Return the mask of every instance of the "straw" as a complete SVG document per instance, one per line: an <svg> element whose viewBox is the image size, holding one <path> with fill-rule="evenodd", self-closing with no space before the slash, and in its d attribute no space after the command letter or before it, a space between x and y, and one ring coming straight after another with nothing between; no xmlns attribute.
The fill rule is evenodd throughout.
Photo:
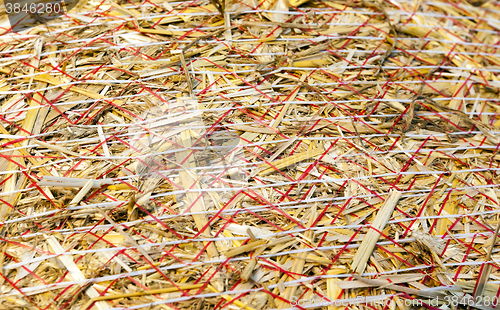
<svg viewBox="0 0 500 310"><path fill-rule="evenodd" d="M282 0L83 2L62 17L13 34L4 15L0 37L0 295L3 308L52 309L376 309L408 309L412 307L454 307L447 301L459 298L458 307L486 308L468 297L495 298L500 290L498 268L499 177L499 70L500 8L492 1L328 1Z"/></svg>

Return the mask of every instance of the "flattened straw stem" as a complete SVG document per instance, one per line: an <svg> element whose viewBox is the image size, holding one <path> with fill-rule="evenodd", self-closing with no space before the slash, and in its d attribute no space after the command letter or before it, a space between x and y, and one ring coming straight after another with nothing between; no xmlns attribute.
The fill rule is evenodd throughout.
<svg viewBox="0 0 500 310"><path fill-rule="evenodd" d="M367 263L373 251L380 236L379 231L383 230L390 218L398 202L402 195L402 193L398 191L393 191L386 200L383 205L379 210L372 225L373 229L369 230L366 236L363 240L354 257L352 262L351 269L360 274L364 272Z"/></svg>
<svg viewBox="0 0 500 310"><path fill-rule="evenodd" d="M496 229L493 237L492 244L491 244L487 254L486 261L483 265L481 272L481 274L476 283L474 294L475 299L476 298L480 298L483 296L486 286L488 279L489 279L492 267L490 263L489 262L491 258L491 255L495 245L498 235L500 228L500 221L498 221Z"/></svg>

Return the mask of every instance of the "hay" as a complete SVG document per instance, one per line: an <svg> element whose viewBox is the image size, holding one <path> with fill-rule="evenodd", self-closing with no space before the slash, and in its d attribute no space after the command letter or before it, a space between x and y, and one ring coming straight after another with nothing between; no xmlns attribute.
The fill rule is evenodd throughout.
<svg viewBox="0 0 500 310"><path fill-rule="evenodd" d="M494 1L391 1L385 2L347 1L268 0L153 2L84 2L62 18L13 34L5 18L1 38L0 187L0 300L2 309L273 309L301 308L406 309L424 303L435 307L463 305L488 310L500 291L497 238L499 223L499 72L500 9Z"/></svg>

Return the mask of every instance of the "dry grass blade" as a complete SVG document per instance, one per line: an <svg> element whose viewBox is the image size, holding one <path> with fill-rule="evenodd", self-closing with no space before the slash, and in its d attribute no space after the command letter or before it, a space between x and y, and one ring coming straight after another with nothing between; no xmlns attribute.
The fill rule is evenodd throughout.
<svg viewBox="0 0 500 310"><path fill-rule="evenodd" d="M380 237L380 232L383 230L391 216L398 202L402 195L402 193L398 191L393 191L388 196L382 207L380 208L371 225L370 229L363 240L354 257L351 267L352 270L359 274L363 273L375 247L377 242Z"/></svg>

